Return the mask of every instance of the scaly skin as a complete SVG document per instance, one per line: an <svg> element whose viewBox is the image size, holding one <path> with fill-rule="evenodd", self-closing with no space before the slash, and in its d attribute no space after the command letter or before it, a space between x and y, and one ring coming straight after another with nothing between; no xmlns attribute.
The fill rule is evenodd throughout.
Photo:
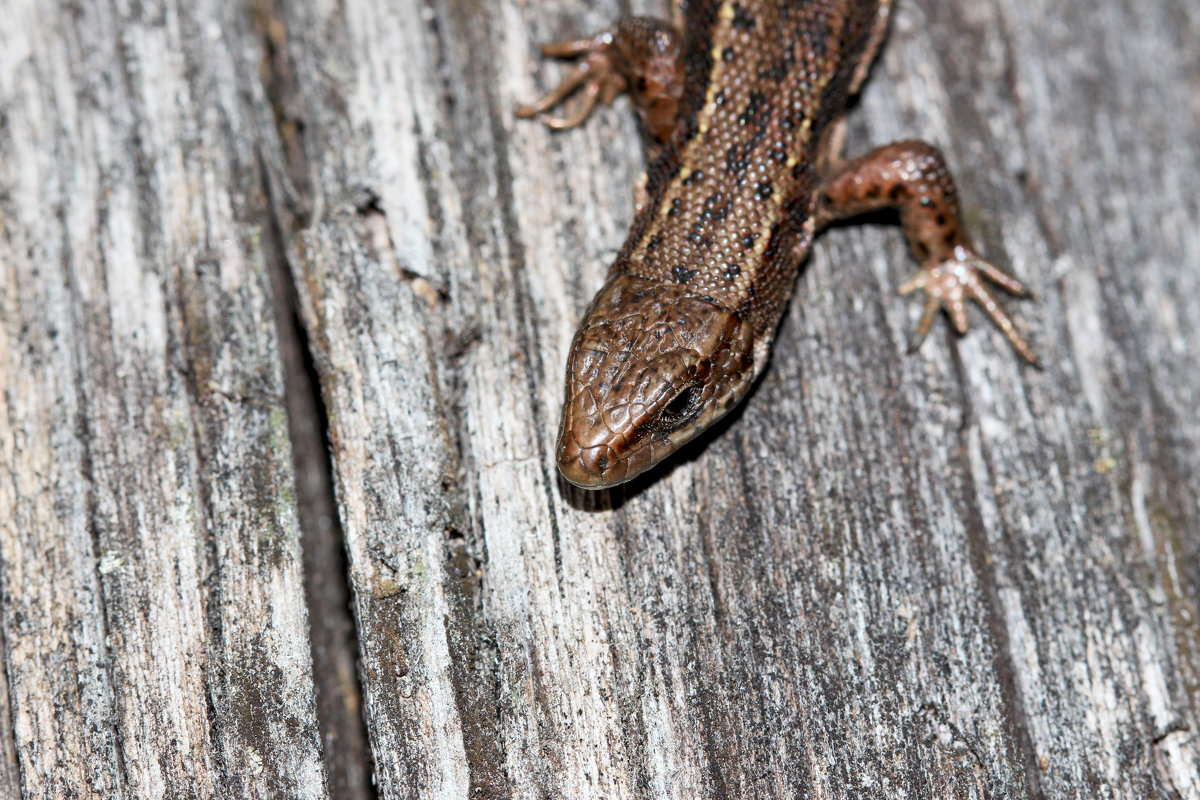
<svg viewBox="0 0 1200 800"><path fill-rule="evenodd" d="M631 93L650 144L650 163L630 235L581 323L569 356L566 393L556 457L561 473L573 484L596 489L627 481L659 462L735 407L765 367L773 337L815 233L831 221L881 208L896 208L920 270L900 291L924 290L928 297L917 335L925 336L939 307L947 309L957 330L966 331L966 300L977 299L1024 358L1034 363L1033 353L988 290L987 280L1021 296L1025 288L978 256L961 224L953 182L936 147L915 141L892 144L852 161L840 161L840 118L868 71L885 32L891 1L815 0L691 0L675 8L684 30L650 18L629 18L594 38L546 46L546 55L583 57L555 92L517 112L559 129L580 125L598 101L609 103L624 90ZM578 89L584 96L565 118L548 114Z"/></svg>

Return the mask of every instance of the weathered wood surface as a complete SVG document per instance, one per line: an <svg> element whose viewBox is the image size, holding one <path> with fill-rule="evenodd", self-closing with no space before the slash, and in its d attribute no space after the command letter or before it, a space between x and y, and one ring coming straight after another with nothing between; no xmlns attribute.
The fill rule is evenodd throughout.
<svg viewBox="0 0 1200 800"><path fill-rule="evenodd" d="M538 62L536 42L599 29L630 4L555 0L126 4L1 0L0 46L0 655L1 797L365 797L368 767L381 798L570 797L1200 798L1200 227L1200 7L1182 2L899 1L889 42L852 120L849 152L916 135L945 148L982 248L1036 290L1037 302L1010 302L1046 365L1026 369L979 314L962 340L939 328L918 354L904 354L919 304L892 291L913 266L894 227L839 228L821 237L781 330L770 370L740 413L659 473L619 491L589 494L566 487L551 466L563 363L574 325L626 232L640 145L624 102L568 136L512 119L512 108L555 82L559 68ZM302 457L295 482L283 391L288 339L290 276L327 415L293 404L293 438L327 422L338 519L305 504L303 587L296 497L320 471ZM337 629L337 594L312 587L324 557L354 592L358 654ZM353 754L356 654L371 764ZM345 568L328 553L344 535Z"/></svg>

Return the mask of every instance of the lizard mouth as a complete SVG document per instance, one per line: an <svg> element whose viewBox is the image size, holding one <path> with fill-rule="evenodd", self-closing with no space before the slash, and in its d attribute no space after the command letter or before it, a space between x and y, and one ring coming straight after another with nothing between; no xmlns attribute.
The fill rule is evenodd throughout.
<svg viewBox="0 0 1200 800"><path fill-rule="evenodd" d="M556 455L559 470L568 481L578 486L594 489L614 486L627 481L648 470L703 429L702 419L705 415L705 385L703 381L696 381L680 388L664 402L657 404L636 418L627 420L628 427L622 432L611 431L599 441L594 434L594 421L564 418Z"/></svg>
<svg viewBox="0 0 1200 800"><path fill-rule="evenodd" d="M577 486L590 489L608 488L628 481L650 468L674 449L669 442L647 437L631 446L626 442L604 443L585 448L580 446L576 437L572 432L567 432L560 440L556 459L559 470L566 480Z"/></svg>
<svg viewBox="0 0 1200 800"><path fill-rule="evenodd" d="M664 403L659 402L637 414L604 414L588 416L564 415L556 456L558 468L569 482L585 488L603 488L623 483L649 468L668 452L671 445L669 434L688 424L701 410L702 384L691 384L680 389Z"/></svg>

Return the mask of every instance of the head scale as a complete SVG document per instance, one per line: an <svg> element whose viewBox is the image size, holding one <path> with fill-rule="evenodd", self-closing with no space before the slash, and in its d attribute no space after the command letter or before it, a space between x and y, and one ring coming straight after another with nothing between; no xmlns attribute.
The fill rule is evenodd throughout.
<svg viewBox="0 0 1200 800"><path fill-rule="evenodd" d="M616 275L596 296L576 335L568 365L566 394L556 454L560 471L571 483L592 489L620 484L647 470L731 410L745 394L762 365L755 364L752 326L733 312L706 299L688 295L685 287L652 282L632 275Z"/></svg>

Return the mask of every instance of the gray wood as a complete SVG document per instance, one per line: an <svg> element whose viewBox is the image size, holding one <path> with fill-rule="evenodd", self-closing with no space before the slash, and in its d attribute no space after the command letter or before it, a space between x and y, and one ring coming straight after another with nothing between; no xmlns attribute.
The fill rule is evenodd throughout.
<svg viewBox="0 0 1200 800"><path fill-rule="evenodd" d="M0 360L3 480L0 487L0 555L7 692L22 796L29 798L324 797L325 775L316 722L282 376L263 241L271 235L257 141L270 112L256 80L258 66L249 16L221 1L132 7L124 3L44 3L9 0L0 29Z"/></svg>
<svg viewBox="0 0 1200 800"><path fill-rule="evenodd" d="M208 2L133 11L116 4L38 14L34 0L7 0L0 35L0 459L0 616L13 756L0 772L27 796L322 796L337 748L319 740L279 365L269 272L285 258L321 386L356 628L363 707L379 797L725 797L1200 798L1200 386L1200 81L1200 9L1181 3L900 0L888 43L850 123L849 153L915 135L945 149L981 248L1035 289L1036 301L1007 300L1045 365L1026 368L978 312L963 339L939 325L918 353L905 353L920 303L893 292L914 267L895 226L838 227L818 240L764 378L740 412L656 474L609 493L567 487L551 465L565 356L575 324L625 235L641 155L626 101L566 135L513 119L513 108L554 84L561 68L538 60L536 43L599 30L630 5L576 0L264 2L239 10Z"/></svg>

